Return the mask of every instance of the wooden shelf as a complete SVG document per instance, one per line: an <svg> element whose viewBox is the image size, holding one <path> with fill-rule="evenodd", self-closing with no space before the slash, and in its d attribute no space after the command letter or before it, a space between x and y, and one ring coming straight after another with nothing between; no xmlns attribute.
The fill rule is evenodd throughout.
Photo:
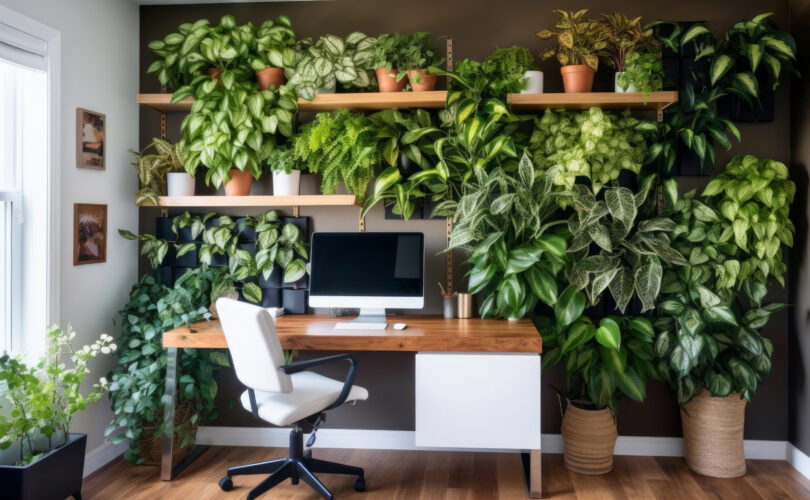
<svg viewBox="0 0 810 500"><path fill-rule="evenodd" d="M175 197L163 196L159 197L160 207L283 207L306 206L355 206L355 195L309 195L287 196L227 196L213 195L211 196L181 196Z"/></svg>
<svg viewBox="0 0 810 500"><path fill-rule="evenodd" d="M379 92L353 93L319 94L311 101L299 99L299 111L329 111L337 109L366 110L381 110L395 108L444 108L446 99L446 91L430 91L426 92L395 92L385 93ZM194 101L191 97L175 104L170 103L171 94L164 93L162 94L138 94L136 98L137 104L161 112L189 112Z"/></svg>
<svg viewBox="0 0 810 500"><path fill-rule="evenodd" d="M615 110L632 109L657 111L662 110L678 101L678 91L673 91L651 92L645 101L645 93L626 93L604 92L574 93L515 94L508 94L507 101L513 111L518 112L526 112L550 109L586 109L592 107Z"/></svg>

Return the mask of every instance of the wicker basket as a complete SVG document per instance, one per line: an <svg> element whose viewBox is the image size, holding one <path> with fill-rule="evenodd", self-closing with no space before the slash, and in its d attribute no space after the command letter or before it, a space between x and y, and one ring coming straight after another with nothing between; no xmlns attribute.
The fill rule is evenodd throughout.
<svg viewBox="0 0 810 500"><path fill-rule="evenodd" d="M193 445L190 444L183 448L178 448L182 438L178 429L184 428L196 435L197 425L190 423L193 413L189 405L184 403L178 405L175 410L175 421L173 459L173 467L183 460L189 453ZM162 457L162 435L155 435L158 431L158 426L146 425L142 431L142 437L138 442L140 452L139 456L145 460L140 465L160 465Z"/></svg>
<svg viewBox="0 0 810 500"><path fill-rule="evenodd" d="M593 475L605 474L612 470L613 460L613 453L618 434L615 420L610 410L606 408L599 410L589 410L578 408L569 402L563 416L562 427L562 434L564 450L564 463L569 470L582 474Z"/></svg>
<svg viewBox="0 0 810 500"><path fill-rule="evenodd" d="M744 452L743 435L746 400L736 393L725 397L713 397L704 389L681 409L682 424L685 446L685 459L689 468L702 475L720 478L733 478L743 476L746 471Z"/></svg>

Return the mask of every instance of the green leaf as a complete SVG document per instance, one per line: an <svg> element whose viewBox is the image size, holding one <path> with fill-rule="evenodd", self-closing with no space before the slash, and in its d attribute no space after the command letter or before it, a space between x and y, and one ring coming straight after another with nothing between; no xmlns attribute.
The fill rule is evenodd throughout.
<svg viewBox="0 0 810 500"><path fill-rule="evenodd" d="M255 304L261 304L262 298L262 292L258 285L252 282L248 282L243 285L242 292L243 296L249 301Z"/></svg>
<svg viewBox="0 0 810 500"><path fill-rule="evenodd" d="M569 329L565 341L562 346L561 353L563 355L582 346L592 338L594 337L595 329L591 323L587 321L576 321Z"/></svg>
<svg viewBox="0 0 810 500"><path fill-rule="evenodd" d="M588 381L588 394L591 400L598 409L606 407L616 389L616 375L600 366L599 368L590 370Z"/></svg>
<svg viewBox="0 0 810 500"><path fill-rule="evenodd" d="M648 339L651 341L655 336L655 332L652 323L646 318L635 317L630 319L627 323L627 329L639 333L643 337Z"/></svg>
<svg viewBox="0 0 810 500"><path fill-rule="evenodd" d="M631 399L642 403L646 397L646 388L644 382L633 367L627 367L627 369L622 373L617 374L617 386L622 393Z"/></svg>
<svg viewBox="0 0 810 500"><path fill-rule="evenodd" d="M663 272L661 264L654 260L650 260L648 264L642 266L635 272L636 291L642 303L642 312L654 309L655 305L655 301L658 295L660 288Z"/></svg>
<svg viewBox="0 0 810 500"><path fill-rule="evenodd" d="M482 290L489 285L491 280L495 276L496 270L493 265L487 265L485 266L476 266L472 268L469 277L468 288L470 293L476 293ZM530 282L530 286L532 286L531 281Z"/></svg>
<svg viewBox="0 0 810 500"><path fill-rule="evenodd" d="M724 374L713 372L708 375L708 378L707 388L713 397L725 397L732 393L733 388L731 380Z"/></svg>
<svg viewBox="0 0 810 500"><path fill-rule="evenodd" d="M710 71L710 80L712 85L716 84L717 81L731 69L734 63L734 59L730 56L725 54L720 54L712 60Z"/></svg>
<svg viewBox="0 0 810 500"><path fill-rule="evenodd" d="M615 373L620 374L625 371L627 361L626 354L622 355L623 352L616 349L603 347L600 348L601 358L604 364L607 368Z"/></svg>
<svg viewBox="0 0 810 500"><path fill-rule="evenodd" d="M612 319L608 318L603 318L600 322L600 327L596 330L595 335L596 340L603 346L612 349L619 349L621 342L621 332L618 323Z"/></svg>
<svg viewBox="0 0 810 500"><path fill-rule="evenodd" d="M557 292L557 284L553 275L538 265L534 265L526 270L525 278L532 292L545 304L552 306L556 303L558 297ZM471 274L470 283L473 281ZM469 286L472 290L472 285Z"/></svg>
<svg viewBox="0 0 810 500"><path fill-rule="evenodd" d="M701 24L695 24L686 31L681 38L681 47L683 47L690 41L701 35L710 34L709 29L705 25Z"/></svg>
<svg viewBox="0 0 810 500"><path fill-rule="evenodd" d="M584 294L578 291L573 287L569 285L563 292L554 306L554 310L557 323L561 326L565 326L569 325L582 315L586 304L586 298Z"/></svg>
<svg viewBox="0 0 810 500"><path fill-rule="evenodd" d="M618 272L609 285L609 289L619 310L623 313L632 297L635 284L635 278L631 270L623 267Z"/></svg>
<svg viewBox="0 0 810 500"><path fill-rule="evenodd" d="M612 216L622 222L627 230L629 231L632 227L637 214L637 210L632 191L623 187L609 189L605 193L605 200L608 209Z"/></svg>
<svg viewBox="0 0 810 500"><path fill-rule="evenodd" d="M299 259L292 259L287 265L284 270L284 274L283 281L286 283L293 283L301 279L306 273L306 263Z"/></svg>
<svg viewBox="0 0 810 500"><path fill-rule="evenodd" d="M230 362L227 355L220 351L211 351L209 356L211 361L216 364L220 366L230 366Z"/></svg>

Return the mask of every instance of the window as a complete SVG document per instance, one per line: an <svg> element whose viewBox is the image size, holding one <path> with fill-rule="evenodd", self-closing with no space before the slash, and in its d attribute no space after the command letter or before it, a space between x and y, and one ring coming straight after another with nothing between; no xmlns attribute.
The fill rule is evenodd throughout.
<svg viewBox="0 0 810 500"><path fill-rule="evenodd" d="M57 283L53 259L53 216L55 204L58 200L53 165L56 138L52 124L54 100L52 62L48 56L49 40L54 40L58 46L58 33L0 6L0 122L0 354L4 351L36 355L45 348L45 328L49 322L56 321L53 296L53 284Z"/></svg>

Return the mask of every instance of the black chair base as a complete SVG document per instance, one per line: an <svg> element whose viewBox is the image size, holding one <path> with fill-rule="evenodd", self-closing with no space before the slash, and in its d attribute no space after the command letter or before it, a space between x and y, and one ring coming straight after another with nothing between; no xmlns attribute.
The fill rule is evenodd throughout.
<svg viewBox="0 0 810 500"><path fill-rule="evenodd" d="M350 475L358 476L355 482L355 491L365 491L365 485L364 470L361 468L312 458L310 454L303 454L303 434L299 428L291 430L290 439L290 457L276 460L229 468L226 476L221 479L219 484L222 490L227 491L231 490L233 486L232 477L240 475L265 474L271 474L247 494L247 500L255 499L273 487L290 478L293 484L298 484L302 480L327 500L331 500L334 496L318 479L314 473L326 473Z"/></svg>

